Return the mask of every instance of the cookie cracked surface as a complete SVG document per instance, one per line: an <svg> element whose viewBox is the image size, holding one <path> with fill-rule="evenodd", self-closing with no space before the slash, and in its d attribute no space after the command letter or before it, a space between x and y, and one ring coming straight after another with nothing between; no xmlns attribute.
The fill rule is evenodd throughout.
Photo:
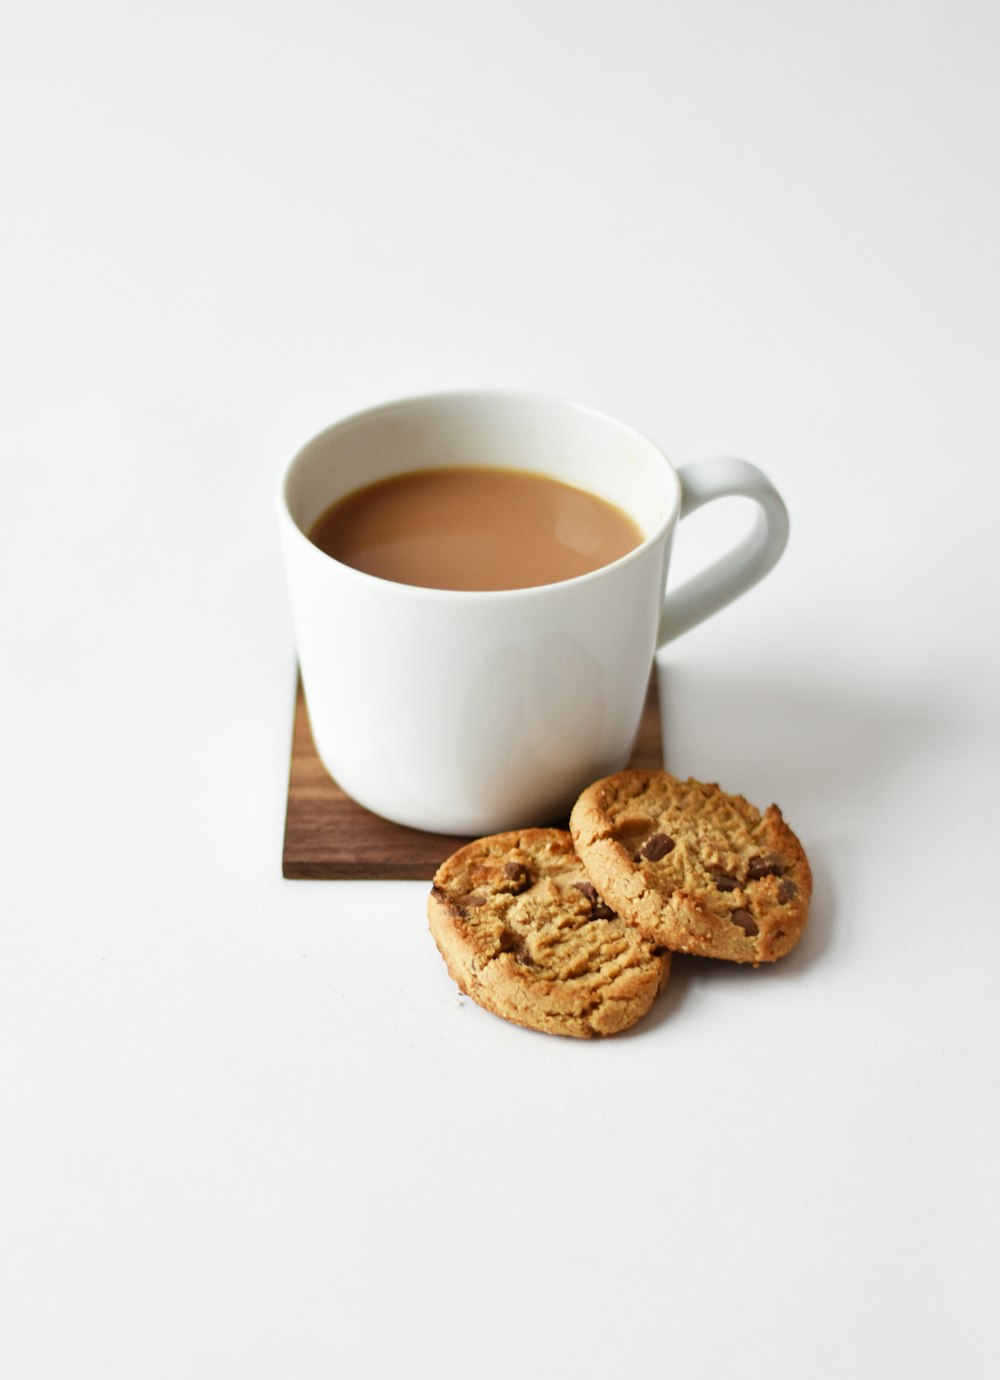
<svg viewBox="0 0 1000 1380"><path fill-rule="evenodd" d="M580 795L571 815L570 828L578 854L606 901L650 941L676 951L752 964L772 961L788 953L801 937L807 918L813 880L805 853L775 804L762 813L741 796L726 795L717 785L678 779L663 771L626 770L592 784Z"/></svg>
<svg viewBox="0 0 1000 1380"><path fill-rule="evenodd" d="M566 831L540 828L495 834L464 846L443 863L435 875L427 909L431 931L453 980L476 1003L507 1020L539 1031L585 1038L624 1030L645 1015L669 976L670 955L643 937L609 908L588 876Z"/></svg>

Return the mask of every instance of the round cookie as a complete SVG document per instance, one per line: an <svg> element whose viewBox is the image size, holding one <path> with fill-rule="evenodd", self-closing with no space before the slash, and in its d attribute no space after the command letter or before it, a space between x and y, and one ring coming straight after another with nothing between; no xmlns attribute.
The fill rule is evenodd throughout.
<svg viewBox="0 0 1000 1380"><path fill-rule="evenodd" d="M645 940L605 905L574 851L571 836L563 830L537 828L502 833L467 844L446 860L436 872L427 908L431 931L453 979L478 1005L510 1021L542 1032L582 1037L613 1034L635 1024L648 1010L669 976L670 956Z"/></svg>
<svg viewBox="0 0 1000 1380"><path fill-rule="evenodd" d="M782 957L793 948L805 928L812 885L810 868L799 841L785 823L777 806L772 805L762 814L742 797L726 795L717 785L678 780L665 771L626 770L594 783L581 794L572 811L570 827L578 855L608 904L652 942L674 950L755 965Z"/></svg>

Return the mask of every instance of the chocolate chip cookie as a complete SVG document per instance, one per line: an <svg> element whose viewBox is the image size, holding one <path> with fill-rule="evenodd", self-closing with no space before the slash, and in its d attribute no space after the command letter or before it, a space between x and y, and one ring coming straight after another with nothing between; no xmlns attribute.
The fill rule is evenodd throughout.
<svg viewBox="0 0 1000 1380"><path fill-rule="evenodd" d="M436 873L427 908L431 931L450 973L463 992L486 1009L514 1023L544 1032L581 1037L612 1034L633 1025L647 1012L669 976L670 955L619 918L603 900L575 852L570 834L561 830L536 828L493 835L466 845L444 862Z"/></svg>
<svg viewBox="0 0 1000 1380"><path fill-rule="evenodd" d="M726 795L717 785L678 780L666 772L627 770L594 783L581 794L571 814L570 827L576 849L590 876L609 905L653 943L678 951L758 965L781 957L793 948L805 928L812 885L810 867L801 846L774 804L762 814L741 796Z"/></svg>

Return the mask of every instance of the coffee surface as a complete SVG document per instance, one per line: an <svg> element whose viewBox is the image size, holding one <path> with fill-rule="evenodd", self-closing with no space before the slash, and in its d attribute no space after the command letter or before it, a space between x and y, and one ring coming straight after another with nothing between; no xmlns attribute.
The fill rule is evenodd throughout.
<svg viewBox="0 0 1000 1380"><path fill-rule="evenodd" d="M423 470L392 477L357 490L327 508L309 532L310 541L336 560L369 574L400 583L452 590L498 590L530 587L571 579L611 563L642 543L643 535L629 515L600 497L549 477L515 469L463 466Z"/></svg>

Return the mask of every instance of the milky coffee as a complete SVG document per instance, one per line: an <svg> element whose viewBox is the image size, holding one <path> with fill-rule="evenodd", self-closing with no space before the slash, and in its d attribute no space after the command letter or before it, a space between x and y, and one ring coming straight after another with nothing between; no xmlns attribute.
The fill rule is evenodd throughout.
<svg viewBox="0 0 1000 1380"><path fill-rule="evenodd" d="M462 466L421 470L394 476L355 491L326 509L308 533L312 542L335 559L360 571L399 583L452 590L502 590L544 585L570 579L606 566L642 543L643 533L621 509L590 493L546 476L514 469Z"/></svg>

